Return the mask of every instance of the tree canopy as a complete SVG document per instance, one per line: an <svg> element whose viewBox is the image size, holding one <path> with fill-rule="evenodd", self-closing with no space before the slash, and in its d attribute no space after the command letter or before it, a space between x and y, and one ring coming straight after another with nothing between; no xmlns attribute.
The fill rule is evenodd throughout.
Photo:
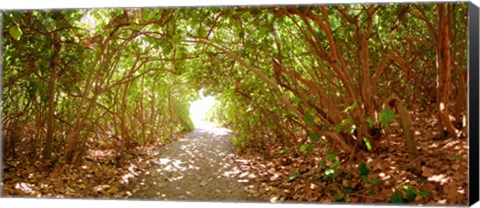
<svg viewBox="0 0 480 208"><path fill-rule="evenodd" d="M188 112L190 103L200 97L199 91L203 89L204 95L214 95L217 103L210 116L212 120L235 131L233 142L239 148L259 147L269 155L278 150L298 152L331 151L344 154L346 158L355 158L359 151L374 152L378 150L382 141L388 138L388 130L392 123L398 123L405 135L405 150L418 173L421 169L413 125L410 110L421 109L434 114L436 130L431 135L436 138L462 138L466 136L466 109L467 35L468 8L466 3L443 4L373 4L266 6L170 8L126 8L35 11L7 11L3 13L3 36L2 119L5 157L27 156L33 160L46 161L55 167L53 172L65 172L67 164L81 163L88 150L94 148L111 148L119 158L134 147L175 140L183 133L195 129Z"/></svg>

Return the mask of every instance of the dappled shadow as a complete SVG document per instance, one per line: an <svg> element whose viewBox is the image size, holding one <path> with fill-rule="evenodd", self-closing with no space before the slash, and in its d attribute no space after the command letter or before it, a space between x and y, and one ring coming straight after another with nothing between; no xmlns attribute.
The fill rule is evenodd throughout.
<svg viewBox="0 0 480 208"><path fill-rule="evenodd" d="M231 130L223 128L216 128L212 126L202 126L175 142L160 150L160 154L149 176L144 177L139 185L145 186L145 191L133 195L132 198L171 200L192 200L196 201L200 200L217 201L242 201L249 200L249 196L245 191L244 185L233 177L240 172L234 161L234 148L230 141Z"/></svg>

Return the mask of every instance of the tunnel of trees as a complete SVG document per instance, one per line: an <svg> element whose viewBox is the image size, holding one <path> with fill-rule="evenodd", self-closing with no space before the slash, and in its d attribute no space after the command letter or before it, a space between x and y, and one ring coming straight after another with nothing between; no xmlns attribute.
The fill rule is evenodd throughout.
<svg viewBox="0 0 480 208"><path fill-rule="evenodd" d="M353 188L346 181L358 176L361 186L374 186L377 180L366 177L382 159L375 155L390 154L405 158L404 164L408 174L431 177L429 159L447 157L450 177L456 172L466 174L467 48L468 5L464 3L444 4L391 4L229 7L92 9L37 11L5 11L2 15L3 32L2 121L4 188L3 195L23 195L15 190L15 183L33 173L52 178L75 174L96 150L109 151L110 158L101 164L112 167L138 153L139 148L172 142L195 128L189 116L189 104L204 94L215 96L216 104L210 115L211 119L234 132L232 141L240 154L252 154L253 149L264 160L283 157L277 166L313 163L319 170L312 180L321 176L336 187L328 200L349 202ZM410 189L404 186L384 200L433 202L434 192L426 188ZM466 203L466 176L459 179L463 191L438 188L438 193L454 194L460 200L448 203ZM292 183L306 171L299 168L289 170L285 180ZM370 190L361 201L375 200L375 191ZM444 146L425 150L432 142L443 142ZM460 151L449 146L453 141L460 146ZM300 200L322 201L305 197ZM318 160L311 160L312 155L320 156ZM366 159L371 157L376 159L370 163Z"/></svg>

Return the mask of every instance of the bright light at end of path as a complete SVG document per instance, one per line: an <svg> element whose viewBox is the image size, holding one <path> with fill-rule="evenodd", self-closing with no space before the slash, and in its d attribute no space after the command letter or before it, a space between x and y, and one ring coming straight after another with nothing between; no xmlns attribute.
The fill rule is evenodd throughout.
<svg viewBox="0 0 480 208"><path fill-rule="evenodd" d="M202 98L191 103L190 110L190 116L194 125L196 129L202 129L215 128L215 125L212 123L207 121L206 119L206 115L209 110L213 107L214 102L214 98L212 96L208 96L206 97L202 97Z"/></svg>

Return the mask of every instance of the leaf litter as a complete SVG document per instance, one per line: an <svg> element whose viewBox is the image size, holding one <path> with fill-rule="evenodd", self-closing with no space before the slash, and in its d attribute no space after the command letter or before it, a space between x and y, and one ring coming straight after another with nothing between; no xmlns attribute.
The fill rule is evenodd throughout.
<svg viewBox="0 0 480 208"><path fill-rule="evenodd" d="M334 155L325 148L329 147L312 144L313 151L297 151L302 144L298 142L295 146L286 148L274 143L268 145L268 150L250 147L242 149L235 149L229 140L231 133L221 134L197 130L186 135L181 139L166 145L161 143L129 149L122 157L117 157L107 150L92 149L80 164L67 166L68 174L55 176L51 174L53 162L33 163L26 157L4 158L3 196L63 198L100 198L165 200L252 201L280 202L361 203L389 203L393 200L406 201L415 204L440 205L468 204L467 157L468 148L466 139L449 138L442 140L432 140L433 125L425 123L435 117L427 112L415 112L415 135L422 158L421 172L417 174L407 171L408 155L405 149L401 130L394 123L388 130L388 136L381 141L379 150L368 152L358 152L355 158L350 161L349 156L341 152Z"/></svg>

